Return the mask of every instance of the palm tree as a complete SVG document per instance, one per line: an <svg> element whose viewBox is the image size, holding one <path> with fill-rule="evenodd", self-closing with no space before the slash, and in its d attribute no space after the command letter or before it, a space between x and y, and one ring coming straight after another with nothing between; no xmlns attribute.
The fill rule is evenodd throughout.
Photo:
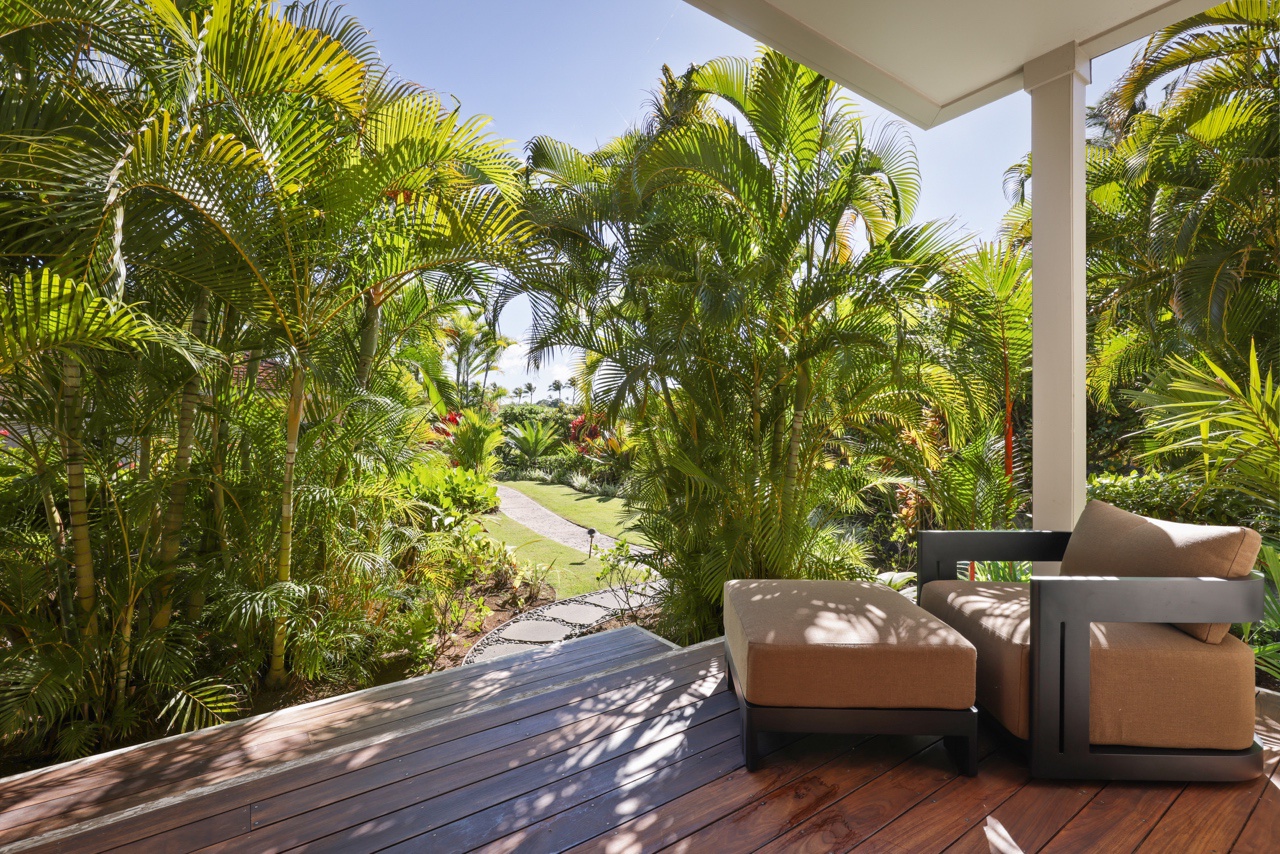
<svg viewBox="0 0 1280 854"><path fill-rule="evenodd" d="M1097 365L1119 384L1154 369L1168 356L1199 348L1238 373L1246 369L1250 348L1256 344L1264 364L1280 363L1280 336L1272 319L1280 300L1280 274L1275 247L1280 239L1280 196L1274 189L1280 166L1280 2L1227 2L1166 28L1150 38L1139 56L1101 103L1099 113L1108 130L1093 147L1090 163L1090 282L1098 304ZM1165 82L1163 100L1148 104L1147 91Z"/></svg>
<svg viewBox="0 0 1280 854"><path fill-rule="evenodd" d="M523 466L528 467L536 465L539 459L552 451L560 441L557 428L553 423L542 421L527 421L507 427L507 444L514 450Z"/></svg>
<svg viewBox="0 0 1280 854"><path fill-rule="evenodd" d="M562 392L565 386L563 382L557 379L552 381L549 385L549 389L557 395L557 401L562 401Z"/></svg>
<svg viewBox="0 0 1280 854"><path fill-rule="evenodd" d="M356 302L364 305L357 385L365 386L372 352L376 350L382 305L398 290L414 282L432 283L438 293L461 295L479 266L502 262L503 246L517 240L522 228L506 198L515 194L514 162L499 145L484 135L481 121L462 122L432 94L393 84L354 55L316 70L325 75L321 92L334 92L327 102L285 94L267 104L257 95L242 107L246 116L260 116L260 121L235 128L252 147L234 157L223 154L211 163L188 164L175 176L168 161L169 148L202 143L198 130L170 131L149 141L146 150L162 152L152 162L140 161L136 175L126 169L120 200L130 199L132 186L173 188L209 173L219 184L207 190L208 205L193 205L201 217L220 222L229 258L241 274L210 285L243 313L253 313L280 347L288 365L276 583L291 584L297 454L313 355L338 317ZM283 684L288 616L282 610L276 614L268 684ZM324 144L258 147L256 137L306 133ZM307 178L307 193L277 177L290 175ZM334 36L299 27L314 43ZM212 29L211 40L230 38L230 33ZM239 44L237 50L252 51L253 44Z"/></svg>
<svg viewBox="0 0 1280 854"><path fill-rule="evenodd" d="M528 395L530 404L534 401L534 397L536 389L532 382L526 382L523 388L523 392Z"/></svg>
<svg viewBox="0 0 1280 854"><path fill-rule="evenodd" d="M826 473L827 447L863 422L919 417L919 398L897 391L891 378L907 347L895 345L911 292L938 271L945 243L937 226L907 227L919 187L914 155L902 129L891 127L872 140L833 84L778 53L766 49L754 62L723 58L692 69L680 79L666 73L655 114L645 127L590 154L541 138L530 144L531 208L544 224L559 267L526 284L541 291L531 352L534 360L566 346L583 350L593 399L607 415L627 411L643 428L630 487L639 528L655 547L651 562L668 577L672 628L689 638L716 631L719 593L725 578L865 573L860 550L821 521L834 511Z"/></svg>
<svg viewBox="0 0 1280 854"><path fill-rule="evenodd" d="M990 393L998 400L1002 423L1004 473L1011 480L1014 474L1014 412L1016 404L1026 396L1030 380L1031 358L1031 259L1027 251L1006 245L986 243L966 254L945 280L945 287L941 291L952 308L950 329L954 363L952 370L955 375L965 377L969 392L979 398Z"/></svg>
<svg viewBox="0 0 1280 854"><path fill-rule="evenodd" d="M473 308L456 313L444 328L444 334L449 347L449 358L454 368L454 384L461 395L477 381L482 392L479 400L462 402L484 404L483 396L490 372L497 369L503 352L516 342L498 334L494 326L484 321L483 314L480 310Z"/></svg>
<svg viewBox="0 0 1280 854"><path fill-rule="evenodd" d="M320 592L370 562L370 542L403 543L411 535L390 530L402 505L373 474L401 464L424 417L415 404L443 405L451 397L436 339L441 321L502 267L522 261L516 162L477 120L465 120L435 95L390 77L357 22L321 5L216 0L195 28L162 0L89 0L75 5L37 0L0 11L0 39L8 69L0 160L9 213L0 232L7 268L0 420L24 425L21 455L40 476L50 552L41 558L59 578L47 596L9 598L25 558L4 551L3 606L39 627L45 614L58 628L5 648L0 730L40 739L71 718L85 724L58 749L78 753L153 718L184 728L204 725L240 703L228 680L201 681L197 635L181 623L200 621L207 583L221 590L218 619L236 628L226 647L253 652L267 636L267 682L283 682L291 612L318 607L334 615L346 606ZM313 520L321 496L351 513L323 519L307 544L293 541L298 513ZM299 637L299 672L312 674L317 639ZM136 650L150 648L145 682L133 682ZM66 627L107 634L71 648ZM228 464L228 449L240 450L240 465ZM300 565L319 585L294 577Z"/></svg>

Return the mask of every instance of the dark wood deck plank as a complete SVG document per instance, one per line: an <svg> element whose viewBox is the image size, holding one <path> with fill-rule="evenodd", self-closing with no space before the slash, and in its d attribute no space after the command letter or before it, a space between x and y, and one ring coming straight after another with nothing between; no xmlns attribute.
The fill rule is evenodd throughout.
<svg viewBox="0 0 1280 854"><path fill-rule="evenodd" d="M932 738L809 736L777 748L754 775L742 768L735 697L728 692L721 647L713 645L676 652L623 634L523 664L480 669L472 681L453 673L430 699L422 682L321 712L317 745L303 748L291 740L304 731L305 718L248 732L258 752L235 778L178 801L54 833L36 850L186 852L196 849L244 854L299 848L320 851L599 851L616 853L773 851L988 852L985 818L996 818L1023 851L1226 851L1274 851L1280 833L1280 704L1271 695L1259 696L1260 725L1270 777L1238 785L1110 784L1028 781L1025 763L984 738L979 776L958 778L941 744ZM175 744L179 763L219 742L200 732L193 748L182 739L150 747L158 763ZM53 784L22 780L27 793L54 794L24 807L56 806ZM425 713L422 708L446 696L459 702ZM190 790L191 779L178 776L176 791ZM127 783L141 765L125 761ZM120 796L114 808L135 802Z"/></svg>
<svg viewBox="0 0 1280 854"><path fill-rule="evenodd" d="M493 729L440 744L403 757L288 791L253 804L251 820L235 831L240 836L204 837L191 834L185 826L139 840L138 845L145 850L187 850L209 845L210 850L274 850L305 842L354 824L486 780L517 767L560 754L603 753L602 742L622 742L629 730L652 723L654 727L682 727L703 716L722 713L728 706L722 702L719 709L689 710L690 706L726 694L724 679L701 679L701 684L687 685L665 694L653 695L616 712L584 713L579 721L550 720L543 733L520 740ZM518 704L509 710L509 716L522 714ZM222 845L212 845L219 839L226 840Z"/></svg>
<svg viewBox="0 0 1280 854"><path fill-rule="evenodd" d="M1077 815L1102 788L1100 783L1065 783L1061 781L1033 780L1022 787L1011 797L995 809L991 814L1026 854L1035 854L1072 819ZM990 854L990 844L980 821L977 826L969 828L957 842L946 849L947 854Z"/></svg>
<svg viewBox="0 0 1280 854"><path fill-rule="evenodd" d="M621 712L583 717L580 721L561 720L534 736L504 744L481 744L492 730L478 733L479 739L458 739L440 745L441 750L419 754L420 765L394 763L391 770L397 778L375 787L353 786L348 790L304 787L254 804L254 827L250 840L253 847L307 841L474 784L482 784L505 772L540 762L537 773L562 773L586 757L621 754L658 732L682 729L694 723L723 713L730 708L723 678L678 687L669 692L629 706ZM484 787L478 785L467 791L472 803L483 802ZM508 710L511 717L524 713L518 703ZM239 843L234 840L224 847L233 851ZM374 773L383 772L383 766L373 766ZM272 830L277 821L287 825Z"/></svg>
<svg viewBox="0 0 1280 854"><path fill-rule="evenodd" d="M1171 783L1109 783L1040 850L1047 852L1062 852L1066 854L1084 851L1132 852L1141 844L1183 789L1185 784Z"/></svg>
<svg viewBox="0 0 1280 854"><path fill-rule="evenodd" d="M237 754L216 756L221 772L173 781L167 773L149 773L144 769L126 778L128 795L113 796L119 793L113 789L96 794L49 800L7 812L3 815L10 826L0 830L0 842L41 834L90 818L150 803L157 796L171 795L226 778L236 778L251 770L256 763L236 763ZM485 703L500 702L504 696L523 693L533 684L543 684L548 678L571 682L574 677L672 651L643 632L629 633L604 645L596 641L583 653L568 643L561 651L574 653L567 668L558 667L555 659L541 659L545 666L540 679L531 682L539 673L527 671L524 679L511 680L507 689L490 694ZM473 705L465 690L451 689L440 698L431 698L432 709L406 718L380 718L374 713L352 724L351 732L313 741L309 738L303 743L275 755L265 769L356 741L372 739L411 727L427 726L437 718L458 712L458 699L464 705ZM169 826L175 826L223 811L216 808L192 811L192 804L183 804L173 811ZM457 700L455 705L443 705L435 701L446 698ZM151 832L167 830L163 822L158 826L150 826ZM146 821L135 821L132 825L142 825L156 817L153 813Z"/></svg>
<svg viewBox="0 0 1280 854"><path fill-rule="evenodd" d="M229 745L268 741L300 731L319 732L325 725L335 725L343 733L349 732L341 723L368 715L371 707L397 708L410 700L456 693L461 688L479 696L487 691L505 694L514 680L538 680L551 660L563 665L575 662L587 667L601 652L646 648L657 654L670 649L648 634L629 628L592 636L498 660L457 668L330 698L140 746L129 750L63 764L0 782L0 826L13 808L100 787L128 777L138 770L154 770L157 766L172 767L188 757L215 755Z"/></svg>
<svg viewBox="0 0 1280 854"><path fill-rule="evenodd" d="M179 762L156 769L138 771L118 785L40 803L13 811L14 826L0 830L0 842L41 833L91 818L151 804L155 799L245 776L250 771L297 760L349 743L426 725L444 715L455 714L461 706L478 706L478 700L462 690L432 697L420 704L410 700L398 712L374 711L358 722L352 723L345 732L301 731L293 733L288 740L276 740L266 746L249 744L242 749L224 752L200 761L198 770ZM513 680L507 692L485 692L482 702L491 704L506 695L520 693L539 683L562 681L580 673L654 654L648 646L629 646L597 652L593 657L548 669L545 680Z"/></svg>
<svg viewBox="0 0 1280 854"><path fill-rule="evenodd" d="M1271 854L1277 850L1280 833L1280 781L1273 777L1267 785L1231 850L1240 854Z"/></svg>
<svg viewBox="0 0 1280 854"><path fill-rule="evenodd" d="M699 706L700 718L712 713L716 716L669 732L661 725L638 727L626 737L605 739L606 744L594 745L523 766L383 816L354 825L305 847L304 851L331 852L375 851L408 842L410 850L465 851L566 809L733 739L737 734L736 700L725 692Z"/></svg>
<svg viewBox="0 0 1280 854"><path fill-rule="evenodd" d="M934 738L900 738L880 737L856 741L850 737L846 741L847 748L829 762L798 778L672 844L667 850L675 852L700 852L714 849L718 840L731 839L744 850L752 850L769 842L792 828L805 822L828 806L936 742Z"/></svg>
<svg viewBox="0 0 1280 854"><path fill-rule="evenodd" d="M1234 842L1232 850L1244 854L1275 851L1276 840L1280 838L1280 764L1256 799L1243 827ZM1269 755L1280 752L1280 695L1272 691L1260 691L1258 695L1258 735Z"/></svg>
<svg viewBox="0 0 1280 854"><path fill-rule="evenodd" d="M1184 854L1208 854L1230 850L1266 792L1278 782L1274 777L1280 753L1273 750L1268 755L1264 775L1257 780L1231 784L1193 784L1187 786L1137 850L1151 854L1176 850ZM1280 837L1276 837L1273 844L1280 849Z"/></svg>
<svg viewBox="0 0 1280 854"><path fill-rule="evenodd" d="M936 740L921 752L899 749L897 757L900 761L885 769L851 792L843 792L838 800L758 850L770 852L825 852L849 850L934 792L956 776L953 765L941 741ZM697 851L681 846L677 850ZM898 739L883 739L886 743Z"/></svg>
<svg viewBox="0 0 1280 854"><path fill-rule="evenodd" d="M1025 763L1002 753L997 753L980 765L980 773L975 777L957 777L935 792L931 798L884 827L855 849L860 853L908 851L920 854L943 851L971 828L978 825L993 811L1015 794L1027 782L1029 774Z"/></svg>
<svg viewBox="0 0 1280 854"><path fill-rule="evenodd" d="M669 715L728 689L724 679L707 672L704 664L694 664L672 674L672 680L680 680L671 690L659 691L649 682L640 685L651 693L636 700L637 688L620 689L591 698L591 702L559 707L549 712L534 714L484 731L464 736L381 763L322 780L253 803L253 825L255 829L432 770L516 744L521 756L531 758L590 741L665 714ZM555 740L527 741L555 731Z"/></svg>
<svg viewBox="0 0 1280 854"><path fill-rule="evenodd" d="M696 789L665 805L661 811L637 815L572 849L575 854L591 852L626 852L630 854L646 854L657 851L691 835L714 822L827 763L849 749L848 738L834 736L810 736L764 756L761 767L754 773L741 768Z"/></svg>
<svg viewBox="0 0 1280 854"><path fill-rule="evenodd" d="M500 726L491 747L549 730L548 719L560 727L623 704L627 712L664 711L660 689L688 690L697 698L700 692L723 688L723 661L706 649L686 649L607 676L600 676L521 700L519 704L503 705L462 717L328 761L312 762L234 787L233 791L214 793L147 813L90 835L91 850L101 850L133 840L154 839L165 830L179 832L189 821L243 804L257 804L281 794L424 749L474 735L482 736ZM224 837L211 837L200 844L213 845ZM241 840L227 847L234 850Z"/></svg>
<svg viewBox="0 0 1280 854"><path fill-rule="evenodd" d="M475 849L478 854L511 854L515 852L564 851L599 835L613 826L623 817L651 811L743 767L740 745L736 739L729 739L699 755L684 759L642 778L633 780L573 808L525 827L513 833ZM416 849L406 845L390 850L406 854Z"/></svg>

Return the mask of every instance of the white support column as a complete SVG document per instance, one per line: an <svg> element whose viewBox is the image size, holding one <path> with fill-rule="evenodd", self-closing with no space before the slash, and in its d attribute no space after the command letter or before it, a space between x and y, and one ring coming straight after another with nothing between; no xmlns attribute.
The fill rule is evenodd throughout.
<svg viewBox="0 0 1280 854"><path fill-rule="evenodd" d="M1032 462L1033 526L1038 529L1071 530L1084 507L1086 480L1086 385L1085 88L1090 78L1090 61L1072 42L1024 65L1024 85L1032 100L1033 361ZM1051 566L1037 567L1037 572L1054 571Z"/></svg>

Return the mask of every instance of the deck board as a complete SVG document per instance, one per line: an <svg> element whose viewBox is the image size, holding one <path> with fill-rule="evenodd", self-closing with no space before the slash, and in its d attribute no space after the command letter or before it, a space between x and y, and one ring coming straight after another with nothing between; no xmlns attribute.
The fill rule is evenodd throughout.
<svg viewBox="0 0 1280 854"><path fill-rule="evenodd" d="M361 851L607 852L613 854L762 851L987 852L986 821L994 818L1024 851L1271 851L1280 832L1280 703L1272 693L1259 694L1259 732L1266 748L1266 776L1247 784L1206 785L1030 781L1024 760L999 741L984 734L978 777L958 777L938 738L815 736L774 741L754 775L742 768L736 701L728 689L720 644L673 651L641 632L619 630L437 679L399 684L261 721L236 733L207 731L129 753L0 782L0 840L16 841L24 829L51 834L14 847L21 850L186 852ZM188 793L154 807L141 806L138 799L175 786ZM170 752L189 778L173 771L149 775ZM229 750L250 763L244 769L203 753Z"/></svg>
<svg viewBox="0 0 1280 854"><path fill-rule="evenodd" d="M669 652L670 648L645 632L623 629L505 659L487 662L287 710L114 754L59 766L0 783L0 844L23 840L92 819L147 807L158 798L270 772L284 764L352 745L355 757L364 742L430 725L435 721L547 686L575 680L607 668ZM133 831L119 832L128 825L156 832L210 818L231 809L219 807L218 795L198 803L179 803L165 815L149 810L137 819L94 831L78 850L108 850L111 844L122 844ZM308 708L329 725L316 727L309 718ZM333 726L334 713L344 716L348 726Z"/></svg>

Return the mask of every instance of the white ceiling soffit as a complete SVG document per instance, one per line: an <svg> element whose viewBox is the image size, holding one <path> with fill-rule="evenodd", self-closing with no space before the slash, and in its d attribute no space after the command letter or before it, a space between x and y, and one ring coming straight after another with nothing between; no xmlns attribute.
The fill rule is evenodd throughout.
<svg viewBox="0 0 1280 854"><path fill-rule="evenodd" d="M1073 41L1090 60L1217 4L1211 0L835 0L685 0L690 3L923 128L933 127L1023 88L1023 65Z"/></svg>

